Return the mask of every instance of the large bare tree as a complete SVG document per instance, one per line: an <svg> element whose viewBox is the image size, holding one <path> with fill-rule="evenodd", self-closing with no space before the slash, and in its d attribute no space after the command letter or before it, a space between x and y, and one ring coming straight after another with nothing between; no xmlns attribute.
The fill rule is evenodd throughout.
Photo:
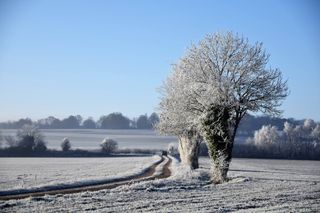
<svg viewBox="0 0 320 213"><path fill-rule="evenodd" d="M278 115L282 112L277 108L288 94L287 82L282 79L282 75L279 69L268 68L269 55L264 50L261 43L250 44L248 40L231 32L226 33L217 33L212 35L208 35L197 45L193 45L174 67L172 76L176 76L170 84L173 96L168 99L174 99L175 105L171 107L177 107L185 113L178 112L182 115L188 114L188 121L199 130L205 141L208 147L210 156L212 160L212 182L219 183L227 180L227 174L231 160L234 141L237 130L241 120L249 111L254 112L261 112L272 115ZM169 115L167 119L171 118Z"/></svg>

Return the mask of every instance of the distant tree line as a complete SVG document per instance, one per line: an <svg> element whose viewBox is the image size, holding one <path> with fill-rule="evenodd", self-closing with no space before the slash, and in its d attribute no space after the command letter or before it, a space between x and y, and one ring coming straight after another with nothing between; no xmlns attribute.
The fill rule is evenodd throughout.
<svg viewBox="0 0 320 213"><path fill-rule="evenodd" d="M247 114L240 123L237 134L242 135L253 136L254 132L262 128L262 126L266 125L270 125L274 126L279 130L283 130L284 126L286 122L290 123L294 125L302 125L304 121L302 118L302 120L298 120L291 118L272 117L267 115L261 116L255 116L248 114Z"/></svg>
<svg viewBox="0 0 320 213"><path fill-rule="evenodd" d="M102 116L96 121L91 117L84 119L79 115L71 115L68 117L61 120L52 116L36 121L34 121L29 118L23 118L16 121L0 122L0 129L20 129L26 125L34 125L42 129L81 129L79 128L88 129L152 129L155 124L159 121L159 116L155 113L153 113L149 116L145 114L131 120L125 116L121 113L117 112Z"/></svg>
<svg viewBox="0 0 320 213"><path fill-rule="evenodd" d="M52 116L36 121L34 121L29 118L23 118L16 121L0 122L0 129L21 129L25 125L35 125L42 129L111 129L152 129L159 120L158 114L152 113L149 117L147 114L141 115L137 118L130 119L121 113L116 112L108 115L102 116L96 121L91 117L84 119L79 115L71 115L68 117L61 120ZM265 125L270 125L274 126L279 130L283 130L284 124L287 122L293 125L302 125L305 120L296 120L292 118L278 118L267 116L255 116L248 114L244 118L239 127L237 135L253 136L254 132L260 129Z"/></svg>

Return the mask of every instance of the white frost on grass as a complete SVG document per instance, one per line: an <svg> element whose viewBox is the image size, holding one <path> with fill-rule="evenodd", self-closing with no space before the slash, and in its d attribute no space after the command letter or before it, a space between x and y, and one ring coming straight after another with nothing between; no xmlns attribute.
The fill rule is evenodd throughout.
<svg viewBox="0 0 320 213"><path fill-rule="evenodd" d="M151 157L124 157L102 158L0 158L0 193L5 193L17 191L30 190L52 189L70 186L80 186L86 184L90 184L115 180L116 179L123 179L135 175L141 174L154 163L160 160L160 156L155 156Z"/></svg>
<svg viewBox="0 0 320 213"><path fill-rule="evenodd" d="M320 183L320 169L318 169L320 166L320 161L289 160L260 159L235 159L231 162L230 169L228 175L229 179L251 179L270 180L289 181L293 181L297 182L302 181L308 181L312 182L315 181ZM208 158L200 158L199 160L202 168L206 170L210 170L210 164Z"/></svg>
<svg viewBox="0 0 320 213"><path fill-rule="evenodd" d="M184 166L184 165L179 163L179 161L175 158L171 157L172 161L171 167L172 175L169 179L172 180L185 180L189 181L194 179L197 180L208 180L210 175L209 172L209 170L201 168L195 170L191 170L190 167Z"/></svg>
<svg viewBox="0 0 320 213"><path fill-rule="evenodd" d="M171 168L173 169L173 177L166 179L147 181L130 185L118 187L110 190L102 190L94 192L86 192L73 194L38 197L19 200L4 201L0 201L0 209L4 212L29 212L33 211L48 212L70 211L111 212L235 212L265 212L269 211L274 212L318 212L320 208L320 161L293 161L271 160L245 159L234 159L232 162L229 175L231 181L227 183L216 185L208 183L204 174L209 173L209 169L210 165L207 158L200 158L200 170L191 172L187 170L181 177L177 174L175 169L179 167L179 163L174 161Z"/></svg>

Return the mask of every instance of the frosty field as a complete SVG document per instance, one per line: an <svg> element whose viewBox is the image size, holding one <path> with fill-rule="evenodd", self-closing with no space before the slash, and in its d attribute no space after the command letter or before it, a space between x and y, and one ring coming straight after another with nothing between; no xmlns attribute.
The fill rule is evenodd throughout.
<svg viewBox="0 0 320 213"><path fill-rule="evenodd" d="M161 158L157 156L152 157L125 157L103 158L0 158L0 191L4 191L14 189L24 189L35 188L45 186L53 186L63 184L71 184L97 180L110 179L120 176L126 176L135 174L140 172L145 168Z"/></svg>
<svg viewBox="0 0 320 213"><path fill-rule="evenodd" d="M176 160L171 167L173 175L167 179L150 181L118 187L114 189L63 195L57 195L29 198L20 200L0 201L0 207L4 213L13 211L26 212L34 211L47 212L56 212L68 210L72 211L107 212L235 212L318 212L320 208L320 162L314 161L259 160L255 159L234 159L229 173L230 181L226 183L215 185L209 183L209 158L200 158L200 169L192 172L181 167Z"/></svg>

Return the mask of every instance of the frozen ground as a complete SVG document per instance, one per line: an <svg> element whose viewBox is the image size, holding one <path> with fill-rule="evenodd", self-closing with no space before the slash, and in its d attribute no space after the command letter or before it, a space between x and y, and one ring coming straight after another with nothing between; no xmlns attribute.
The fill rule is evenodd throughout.
<svg viewBox="0 0 320 213"><path fill-rule="evenodd" d="M96 158L0 158L0 191L5 191L15 189L24 189L37 188L47 186L54 186L64 184L72 184L98 180L103 180L132 175L138 173L161 158L157 156L151 157L130 157Z"/></svg>
<svg viewBox="0 0 320 213"><path fill-rule="evenodd" d="M123 186L110 190L103 190L95 192L87 192L75 194L50 196L29 198L21 200L1 201L0 206L3 212L9 212L13 211L28 212L34 211L41 212L85 211L100 212L231 212L235 211L240 212L319 212L320 206L320 162L310 161L255 160L251 159L234 159L229 174L231 181L220 185L213 185L208 182L209 165L207 157L200 160L201 168L197 171L191 172L181 168L177 162L172 164L173 176L168 179L158 180L135 184L128 186Z"/></svg>

